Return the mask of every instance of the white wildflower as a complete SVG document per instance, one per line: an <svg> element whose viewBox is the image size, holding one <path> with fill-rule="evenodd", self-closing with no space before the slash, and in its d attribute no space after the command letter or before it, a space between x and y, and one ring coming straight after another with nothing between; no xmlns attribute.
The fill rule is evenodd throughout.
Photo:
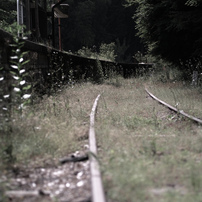
<svg viewBox="0 0 202 202"><path fill-rule="evenodd" d="M2 97L7 98L11 97L9 96L11 95L5 95Z"/></svg>
<svg viewBox="0 0 202 202"><path fill-rule="evenodd" d="M16 92L20 92L20 88L14 87L14 91Z"/></svg>
<svg viewBox="0 0 202 202"><path fill-rule="evenodd" d="M22 96L24 97L22 98L27 99L31 97L31 94L26 94Z"/></svg>
<svg viewBox="0 0 202 202"><path fill-rule="evenodd" d="M18 72L21 74L25 72L25 69L23 69Z"/></svg>
<svg viewBox="0 0 202 202"><path fill-rule="evenodd" d="M2 77L1 76L0 81L4 80L4 77Z"/></svg>
<svg viewBox="0 0 202 202"><path fill-rule="evenodd" d="M19 60L20 63L24 61L23 57L22 59L21 57Z"/></svg>
<svg viewBox="0 0 202 202"><path fill-rule="evenodd" d="M20 85L23 85L27 82L24 80L22 81L20 81Z"/></svg>
<svg viewBox="0 0 202 202"><path fill-rule="evenodd" d="M12 56L9 58L14 59L18 59L18 56Z"/></svg>
<svg viewBox="0 0 202 202"><path fill-rule="evenodd" d="M18 66L16 65L12 65L10 66L14 69L18 69Z"/></svg>
<svg viewBox="0 0 202 202"><path fill-rule="evenodd" d="M19 80L19 77L18 76L14 76L12 77L16 80Z"/></svg>

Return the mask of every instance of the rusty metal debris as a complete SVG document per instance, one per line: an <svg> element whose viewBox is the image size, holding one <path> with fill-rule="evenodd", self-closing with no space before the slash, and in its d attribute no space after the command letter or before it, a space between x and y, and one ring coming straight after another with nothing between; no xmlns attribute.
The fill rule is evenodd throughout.
<svg viewBox="0 0 202 202"><path fill-rule="evenodd" d="M62 164L70 162L76 162L85 161L89 159L88 155L78 156L71 155L71 157L67 157L60 160L61 165Z"/></svg>

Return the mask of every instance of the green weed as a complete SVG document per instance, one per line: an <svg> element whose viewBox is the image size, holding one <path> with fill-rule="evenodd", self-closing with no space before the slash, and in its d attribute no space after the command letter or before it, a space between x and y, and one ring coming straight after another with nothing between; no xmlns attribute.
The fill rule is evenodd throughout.
<svg viewBox="0 0 202 202"><path fill-rule="evenodd" d="M98 114L99 114L96 132L98 139L98 144L101 145L99 157L102 159L101 167L103 171L104 183L108 199L114 201L171 201L169 200L178 201L200 201L200 195L199 190L201 186L201 178L198 171L201 169L200 147L200 141L202 133L200 126L195 125L188 120L176 118L173 113L146 96L144 92L144 87L145 81L140 78L138 79L132 79L124 80L120 89L112 85L105 88L104 97L105 103L100 100ZM168 87L170 83L164 84L160 83L156 85L150 83L150 88L155 90L159 94L166 95L167 88L174 104L179 100L174 89L175 97ZM188 92L189 89L185 88L183 92ZM192 100L195 94L188 99ZM107 105L107 109L103 110L105 105ZM195 163L196 155L198 164ZM192 168L194 164L197 166Z"/></svg>

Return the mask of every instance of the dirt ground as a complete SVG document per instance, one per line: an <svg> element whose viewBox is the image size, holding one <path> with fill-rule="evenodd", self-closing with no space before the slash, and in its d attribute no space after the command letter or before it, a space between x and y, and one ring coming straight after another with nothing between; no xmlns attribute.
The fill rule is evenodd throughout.
<svg viewBox="0 0 202 202"><path fill-rule="evenodd" d="M91 190L90 181L89 162L84 151L77 151L76 153L68 155L66 158L68 162L62 164L60 160L45 160L45 162L38 162L38 166L36 163L37 161L25 166L19 166L15 165L13 168L3 175L1 175L0 180L1 184L4 183L7 191L0 190L0 201L27 202L48 202L52 201L63 202L86 202L91 201Z"/></svg>

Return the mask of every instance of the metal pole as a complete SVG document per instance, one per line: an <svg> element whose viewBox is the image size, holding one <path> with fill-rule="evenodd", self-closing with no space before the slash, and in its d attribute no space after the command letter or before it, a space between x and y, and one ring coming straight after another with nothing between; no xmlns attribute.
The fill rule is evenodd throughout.
<svg viewBox="0 0 202 202"><path fill-rule="evenodd" d="M17 24L19 25L23 25L23 8L22 1L21 0L17 0ZM18 31L18 36L20 36L20 32L23 30L19 31L21 30Z"/></svg>
<svg viewBox="0 0 202 202"><path fill-rule="evenodd" d="M20 22L19 17L20 19L19 14L19 0L17 0L17 23L19 26L19 23L20 25L19 20Z"/></svg>
<svg viewBox="0 0 202 202"><path fill-rule="evenodd" d="M52 46L55 47L55 29L54 26L55 28L54 15L54 8L56 7L65 1L67 0L61 0L61 1L55 4L52 8Z"/></svg>

